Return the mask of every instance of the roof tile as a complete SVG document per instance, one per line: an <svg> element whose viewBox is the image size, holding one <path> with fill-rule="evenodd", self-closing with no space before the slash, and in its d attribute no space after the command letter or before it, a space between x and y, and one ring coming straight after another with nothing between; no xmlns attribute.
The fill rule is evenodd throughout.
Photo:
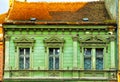
<svg viewBox="0 0 120 82"><path fill-rule="evenodd" d="M41 4L37 3L33 3L21 2L15 2L13 6L13 8L11 8L8 18L10 20L30 20L30 18L34 18L38 19L45 20L51 19L51 15L50 17L46 4L47 3L39 3Z"/></svg>
<svg viewBox="0 0 120 82"><path fill-rule="evenodd" d="M105 20L109 20L110 18L107 12L105 7L104 2L97 1L99 2L57 2L59 3L53 2L49 3L45 2L15 2L13 6L10 10L10 12L8 16L8 20L19 21L26 21L30 20L31 17L36 18L38 22L39 21L45 22L47 19L47 22L61 22L59 21L66 22L85 22L81 19L86 18L88 18L88 21L86 22L103 22Z"/></svg>
<svg viewBox="0 0 120 82"><path fill-rule="evenodd" d="M5 14L0 14L0 24L4 23L5 19L7 15L7 13L3 13Z"/></svg>

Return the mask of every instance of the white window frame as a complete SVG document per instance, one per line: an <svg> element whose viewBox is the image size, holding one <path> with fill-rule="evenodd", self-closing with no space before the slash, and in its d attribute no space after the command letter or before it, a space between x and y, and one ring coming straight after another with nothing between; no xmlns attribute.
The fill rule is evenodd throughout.
<svg viewBox="0 0 120 82"><path fill-rule="evenodd" d="M50 69L50 67L49 67L49 70L58 70L60 68L60 60L61 58L60 58L60 48L48 48L48 52L49 52L49 49L53 49L54 51L53 51L53 56L51 56L53 58L53 69ZM55 63L56 62L55 59L57 57L59 58L59 66L58 69L56 69ZM55 54L55 49L59 49L59 54L56 56L56 54ZM48 53L48 58L50 58L50 54ZM48 59L49 61L48 62L50 62L50 60ZM48 66L50 66L48 65Z"/></svg>
<svg viewBox="0 0 120 82"><path fill-rule="evenodd" d="M97 70L103 70L104 68L104 64L105 60L104 62L105 52L105 48L103 47L84 47L83 50L83 65L85 70L94 70L92 69ZM96 49L103 49L103 58L102 56L103 60L103 69L96 69ZM87 48L91 48L91 69L85 69L84 63L85 65L84 60L84 49L89 49Z"/></svg>
<svg viewBox="0 0 120 82"><path fill-rule="evenodd" d="M24 58L24 67L25 68L21 69L19 65L19 68L20 70L25 70L26 68L26 64L25 66L26 61L25 57L26 59L26 51L25 53L26 49L27 48L29 48L29 68L27 69L30 69L31 64L30 60L31 62L31 56L30 58L31 54L30 56L31 52L31 49L29 47L24 48L25 47L19 47L18 50L18 54L19 52L18 57L19 57L18 60L18 65L20 61L20 48L23 48L24 49L24 56L23 54Z"/></svg>

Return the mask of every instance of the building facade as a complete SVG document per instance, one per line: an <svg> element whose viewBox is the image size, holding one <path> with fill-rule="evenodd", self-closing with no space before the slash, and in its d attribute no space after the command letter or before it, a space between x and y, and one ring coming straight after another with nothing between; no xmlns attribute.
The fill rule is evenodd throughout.
<svg viewBox="0 0 120 82"><path fill-rule="evenodd" d="M49 82L53 81L56 82L87 82L85 81L92 82L117 82L117 66L116 37L116 23L112 21L105 8L105 5L103 1L98 2L72 3L35 3L19 2L15 2L13 7L11 8L7 18L4 24L5 38L5 57L4 78L4 82L12 82L16 81L21 82L21 81L36 82L34 81ZM55 10L54 6L58 6L58 9Z"/></svg>

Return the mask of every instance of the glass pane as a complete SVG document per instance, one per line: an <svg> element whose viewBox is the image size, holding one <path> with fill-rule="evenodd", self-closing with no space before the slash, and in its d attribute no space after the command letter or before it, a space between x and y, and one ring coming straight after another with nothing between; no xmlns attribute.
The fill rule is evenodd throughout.
<svg viewBox="0 0 120 82"><path fill-rule="evenodd" d="M84 55L91 55L91 50L93 49L89 48L85 48L84 51Z"/></svg>
<svg viewBox="0 0 120 82"><path fill-rule="evenodd" d="M26 49L26 55L30 55L30 48L26 48L25 51Z"/></svg>
<svg viewBox="0 0 120 82"><path fill-rule="evenodd" d="M91 69L91 58L84 58L84 69Z"/></svg>
<svg viewBox="0 0 120 82"><path fill-rule="evenodd" d="M54 69L59 69L59 57L60 49L58 48L49 48L49 69L53 70Z"/></svg>
<svg viewBox="0 0 120 82"><path fill-rule="evenodd" d="M103 58L96 58L96 69L101 70L103 69Z"/></svg>
<svg viewBox="0 0 120 82"><path fill-rule="evenodd" d="M25 69L29 69L29 57L26 57L25 68Z"/></svg>
<svg viewBox="0 0 120 82"><path fill-rule="evenodd" d="M59 48L56 48L55 51L55 55L59 55L60 51Z"/></svg>
<svg viewBox="0 0 120 82"><path fill-rule="evenodd" d="M19 69L24 69L24 59L25 58L21 57L19 59Z"/></svg>
<svg viewBox="0 0 120 82"><path fill-rule="evenodd" d="M49 48L49 55L53 55L53 48Z"/></svg>
<svg viewBox="0 0 120 82"><path fill-rule="evenodd" d="M53 57L49 57L49 69L52 70L53 68Z"/></svg>
<svg viewBox="0 0 120 82"><path fill-rule="evenodd" d="M97 48L96 51L96 69L101 70L103 69L103 48Z"/></svg>
<svg viewBox="0 0 120 82"><path fill-rule="evenodd" d="M29 69L29 65L30 63L29 59L30 55L30 48L19 48L19 68L22 69Z"/></svg>
<svg viewBox="0 0 120 82"><path fill-rule="evenodd" d="M96 55L103 55L103 48L97 48L96 51Z"/></svg>
<svg viewBox="0 0 120 82"><path fill-rule="evenodd" d="M19 50L19 54L22 55L24 55L24 48L20 48Z"/></svg>
<svg viewBox="0 0 120 82"><path fill-rule="evenodd" d="M55 69L59 69L59 58L55 58Z"/></svg>

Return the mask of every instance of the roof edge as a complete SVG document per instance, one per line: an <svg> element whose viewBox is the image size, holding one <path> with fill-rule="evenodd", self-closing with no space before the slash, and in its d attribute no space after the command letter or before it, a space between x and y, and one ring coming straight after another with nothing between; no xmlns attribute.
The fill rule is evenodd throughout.
<svg viewBox="0 0 120 82"><path fill-rule="evenodd" d="M106 22L108 21L104 22L47 22L49 21L43 22L39 22L35 21L37 22L31 21L27 22L29 21L24 22L14 21L15 22L12 21L10 22L5 22L2 24L7 25L117 25L116 22L108 22L110 21Z"/></svg>

